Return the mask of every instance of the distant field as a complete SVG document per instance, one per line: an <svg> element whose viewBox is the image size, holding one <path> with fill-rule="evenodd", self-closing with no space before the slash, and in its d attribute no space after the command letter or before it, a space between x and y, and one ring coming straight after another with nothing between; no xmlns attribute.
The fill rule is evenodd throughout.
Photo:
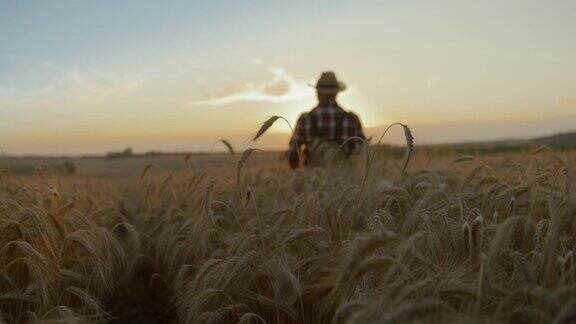
<svg viewBox="0 0 576 324"><path fill-rule="evenodd" d="M33 175L37 169L47 167L60 174L65 174L67 170L62 166L68 162L73 164L75 168L74 174L84 177L121 178L132 178L140 175L140 173L147 165L152 164L155 172L175 172L197 170L220 170L227 172L234 168L237 158L227 153L194 153L189 155L183 154L134 155L127 157L108 158L104 156L76 157L45 157L27 156L23 157L9 156L0 156L0 172L6 174L21 175ZM521 143L512 145L494 144L463 144L451 146L445 145L432 145L417 147L416 154L423 157L431 156L442 159L449 159L454 156L463 155L480 155L486 157L503 157L531 152L540 146L534 144ZM254 154L248 168L270 167L279 168L284 168L288 165L284 158L284 152L259 152ZM404 156L404 147L383 145L375 149L381 157L400 161Z"/></svg>
<svg viewBox="0 0 576 324"><path fill-rule="evenodd" d="M19 175L33 175L38 168L47 167L61 174L66 173L62 166L68 161L76 167L75 175L82 177L121 178L131 178L139 176L141 171L149 164L155 166L152 173L165 172L176 172L206 169L216 170L220 169L229 170L234 168L236 161L229 153L208 153L206 154L193 154L186 158L186 154L170 155L143 156L137 155L129 157L114 158L110 159L105 157L60 158L38 157L0 157L0 173ZM277 152L271 153L259 153L252 163L257 165L277 162L282 158L282 154Z"/></svg>
<svg viewBox="0 0 576 324"><path fill-rule="evenodd" d="M296 172L289 171L281 153L255 152L242 163L229 154L130 157L108 160L101 158L60 159L24 158L3 158L0 164L18 167L35 166L26 172L0 174L0 323L68 322L163 323L458 323L475 321L485 323L573 323L576 316L576 265L574 259L576 243L576 151L555 152L544 146L522 154L470 155L435 149L418 149L406 173L402 172L402 151L378 149L372 164L363 163L347 169L308 169ZM77 173L29 172L40 165L59 165L67 161L73 162Z"/></svg>

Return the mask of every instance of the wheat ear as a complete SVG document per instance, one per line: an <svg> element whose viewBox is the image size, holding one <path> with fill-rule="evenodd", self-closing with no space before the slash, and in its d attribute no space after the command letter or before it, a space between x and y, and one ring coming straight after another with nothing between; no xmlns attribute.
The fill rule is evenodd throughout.
<svg viewBox="0 0 576 324"><path fill-rule="evenodd" d="M406 142L406 159L403 168L403 172L405 171L407 167L413 156L414 146L414 138L412 133L409 127L406 125L402 123L393 123L387 127L381 136L378 142L377 141L377 145L380 145L382 141L388 130L392 127L396 125L401 125L404 131Z"/></svg>
<svg viewBox="0 0 576 324"><path fill-rule="evenodd" d="M152 167L154 167L159 170L161 171L162 169L158 166L155 164L149 164L145 166L141 172L140 176L140 180L142 180L144 179L146 175Z"/></svg>
<svg viewBox="0 0 576 324"><path fill-rule="evenodd" d="M275 115L269 118L262 124L260 128L256 134L251 141L255 141L265 134L265 133L276 121L280 119L286 122L290 129L291 130L292 138L294 138L295 132L295 131L290 122L285 118L284 117ZM302 162L302 156L297 142L295 139L295 144L297 148L297 152L299 161L300 166Z"/></svg>
<svg viewBox="0 0 576 324"><path fill-rule="evenodd" d="M232 145L231 144L231 143L224 139L219 140L226 146L229 152L232 156L235 156L235 152Z"/></svg>

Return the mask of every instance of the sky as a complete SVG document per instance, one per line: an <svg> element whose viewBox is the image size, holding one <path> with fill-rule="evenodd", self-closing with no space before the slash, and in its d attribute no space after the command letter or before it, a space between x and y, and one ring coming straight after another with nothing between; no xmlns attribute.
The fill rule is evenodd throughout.
<svg viewBox="0 0 576 324"><path fill-rule="evenodd" d="M333 70L348 87L338 98L343 106L359 115L369 135L375 135L391 122L404 122L412 128L417 143L437 143L531 137L576 130L576 0L503 0L471 1L421 0L393 1L311 1L168 1L0 0L0 154L92 154L132 147L136 150L193 151L222 150L217 140L225 138L239 149L254 146L269 149L286 148L289 127L281 121L259 143L251 143L249 139L269 116L282 115L294 124L299 114L315 106L315 92L308 84L314 83L322 71ZM388 140L396 144L400 137L393 134Z"/></svg>

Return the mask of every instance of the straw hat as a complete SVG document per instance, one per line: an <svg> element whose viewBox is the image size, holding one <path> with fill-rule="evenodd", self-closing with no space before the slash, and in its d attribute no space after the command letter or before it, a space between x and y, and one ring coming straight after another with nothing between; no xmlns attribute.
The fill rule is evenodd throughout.
<svg viewBox="0 0 576 324"><path fill-rule="evenodd" d="M346 85L342 82L338 81L334 72L330 71L322 73L315 86L315 87L319 93L335 94L342 91L346 90Z"/></svg>

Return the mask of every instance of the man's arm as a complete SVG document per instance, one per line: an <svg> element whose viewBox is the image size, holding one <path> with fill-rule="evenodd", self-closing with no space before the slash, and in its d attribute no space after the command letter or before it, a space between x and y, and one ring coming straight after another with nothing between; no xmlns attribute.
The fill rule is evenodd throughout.
<svg viewBox="0 0 576 324"><path fill-rule="evenodd" d="M351 112L347 113L345 132L345 140L353 137L358 138L365 140L366 138L362 126L361 122L358 116ZM357 139L352 139L348 141L347 147L347 151L350 153L356 152L362 147L364 143Z"/></svg>
<svg viewBox="0 0 576 324"><path fill-rule="evenodd" d="M300 164L300 158L299 153L300 147L309 143L310 135L310 120L308 114L301 114L298 120L292 137L289 144L288 157L289 163L291 168L294 169L298 168Z"/></svg>
<svg viewBox="0 0 576 324"><path fill-rule="evenodd" d="M354 136L364 139L366 139L361 122L358 116L357 115L352 113L352 117L354 126L354 130L355 134Z"/></svg>

